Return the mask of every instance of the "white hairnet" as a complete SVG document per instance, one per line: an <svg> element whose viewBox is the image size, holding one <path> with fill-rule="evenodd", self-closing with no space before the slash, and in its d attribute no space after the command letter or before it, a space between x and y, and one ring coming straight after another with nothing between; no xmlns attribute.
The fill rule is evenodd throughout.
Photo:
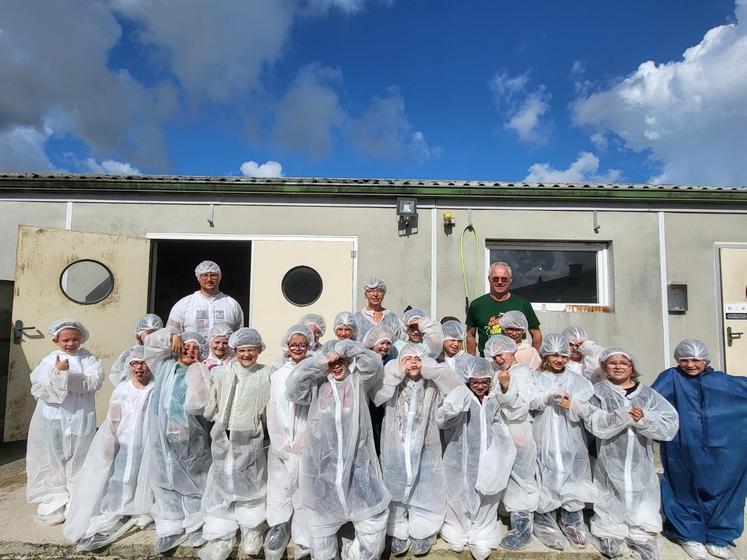
<svg viewBox="0 0 747 560"><path fill-rule="evenodd" d="M428 317L428 313L426 313L423 309L419 308L411 308L404 313L403 320L403 324L406 326L412 322L413 320Z"/></svg>
<svg viewBox="0 0 747 560"><path fill-rule="evenodd" d="M394 339L394 331L389 327L382 324L371 327L365 335L362 342L365 347L371 350L377 343L385 340L392 343Z"/></svg>
<svg viewBox="0 0 747 560"><path fill-rule="evenodd" d="M130 364L134 361L145 361L145 346L138 345L131 348L129 353L127 357L127 364Z"/></svg>
<svg viewBox="0 0 747 560"><path fill-rule="evenodd" d="M457 340L462 341L466 339L466 331L464 326L461 322L454 320L450 320L442 323L443 340Z"/></svg>
<svg viewBox="0 0 747 560"><path fill-rule="evenodd" d="M208 352L208 348L207 343L204 337L198 333L193 331L186 331L180 334L182 341L185 345L189 342L195 342L199 345L201 357L207 356Z"/></svg>
<svg viewBox="0 0 747 560"><path fill-rule="evenodd" d="M580 343L585 341L589 338L587 333L583 327L577 326L569 326L560 333L567 339L569 343Z"/></svg>
<svg viewBox="0 0 747 560"><path fill-rule="evenodd" d="M248 327L242 327L230 335L229 341L228 342L230 347L235 349L242 347L259 347L263 352L266 347L259 332L255 329Z"/></svg>
<svg viewBox="0 0 747 560"><path fill-rule="evenodd" d="M617 346L607 347L603 352L601 352L598 359L600 367L604 370L604 364L612 355L621 355L629 359L632 363L633 375L631 376L634 380L638 378L639 374L636 367L635 356L632 352L625 348ZM606 376L606 372L602 374Z"/></svg>
<svg viewBox="0 0 747 560"><path fill-rule="evenodd" d="M54 338L64 329L73 329L78 330L81 334L81 343L85 343L89 337L89 331L84 327L82 323L74 319L68 318L57 320L51 323L48 328L48 333Z"/></svg>
<svg viewBox="0 0 747 560"><path fill-rule="evenodd" d="M674 351L674 356L675 360L690 359L694 359L703 361L707 364L709 364L711 360L709 352L704 342L697 339L683 339L676 347Z"/></svg>
<svg viewBox="0 0 747 560"><path fill-rule="evenodd" d="M288 342L292 335L299 334L305 337L310 348L314 343L314 336L308 326L299 323L290 327L281 339L281 351L287 356L289 351L288 346Z"/></svg>
<svg viewBox="0 0 747 560"><path fill-rule="evenodd" d="M299 322L307 326L315 325L320 331L322 336L326 333L326 322L322 316L317 314L310 313L302 316Z"/></svg>
<svg viewBox="0 0 747 560"><path fill-rule="evenodd" d="M364 292L373 289L381 289L386 294L386 285L383 279L379 277L374 276L367 279L364 283Z"/></svg>
<svg viewBox="0 0 747 560"><path fill-rule="evenodd" d="M398 362L402 362L405 357L412 356L416 356L422 358L426 357L425 354L420 346L417 346L410 343L407 343L400 349L397 355Z"/></svg>
<svg viewBox="0 0 747 560"><path fill-rule="evenodd" d="M354 337L357 331L357 327L353 313L348 311L342 311L335 316L334 323L334 330L341 326L346 326L353 330Z"/></svg>
<svg viewBox="0 0 747 560"><path fill-rule="evenodd" d="M494 374L492 367L492 365L488 359L475 356L471 356L468 360L465 367L465 378L468 379L492 378Z"/></svg>
<svg viewBox="0 0 747 560"><path fill-rule="evenodd" d="M514 354L517 350L517 345L514 340L507 336L503 335L494 335L487 340L484 349L484 354L487 356L493 357L499 354L508 353Z"/></svg>
<svg viewBox="0 0 747 560"><path fill-rule="evenodd" d="M509 328L521 329L527 332L528 328L528 322L525 315L521 311L515 310L511 310L502 315L499 320L499 325L502 330Z"/></svg>
<svg viewBox="0 0 747 560"><path fill-rule="evenodd" d="M567 339L561 333L550 333L543 336L542 343L539 352L540 356L543 357L550 355L556 354L567 357L570 356L570 348Z"/></svg>
<svg viewBox="0 0 747 560"><path fill-rule="evenodd" d="M161 319L158 315L152 314L144 314L138 321L135 331L136 336L139 336L143 331L148 330L157 330L163 328L163 323Z"/></svg>
<svg viewBox="0 0 747 560"><path fill-rule="evenodd" d="M216 273L220 276L222 276L221 270L218 264L212 261L206 260L199 263L195 269L195 276L199 277L200 274L207 273Z"/></svg>
<svg viewBox="0 0 747 560"><path fill-rule="evenodd" d="M209 331L207 341L209 345L212 342L214 338L222 336L226 337L230 337L232 332L232 328L228 325L224 323L215 323L213 327Z"/></svg>

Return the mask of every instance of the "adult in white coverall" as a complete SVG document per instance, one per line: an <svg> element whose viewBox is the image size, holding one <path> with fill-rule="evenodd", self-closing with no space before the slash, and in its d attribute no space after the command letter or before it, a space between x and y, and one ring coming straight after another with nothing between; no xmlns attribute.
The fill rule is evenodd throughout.
<svg viewBox="0 0 747 560"><path fill-rule="evenodd" d="M395 340L402 338L403 326L398 316L390 310L383 307L383 303L387 290L386 285L383 279L378 277L371 277L366 280L364 284L364 294L367 304L363 309L355 313L355 319L357 327L357 340L362 341L367 332L373 327L379 325L387 326L393 330Z"/></svg>
<svg viewBox="0 0 747 560"><path fill-rule="evenodd" d="M501 407L502 414L516 447L517 454L511 469L511 474L503 498L504 507L510 515L511 529L501 541L501 547L511 550L524 549L530 542L533 529L532 517L537 508L539 500L539 489L536 477L537 463L537 448L532 431L532 418L529 411L529 402L532 396L534 372L525 365L516 362L517 345L513 339L505 335L496 335L489 338L484 349L484 355L491 360L496 379L494 386L494 395Z"/></svg>
<svg viewBox="0 0 747 560"><path fill-rule="evenodd" d="M443 523L446 505L446 487L439 431L435 417L436 411L443 397L460 383L455 373L445 364L440 364L424 355L422 349L407 343L396 357L385 366L384 375L372 392L373 403L378 406L385 405L381 458L383 477L392 499L386 533L392 537L391 552L396 555L405 553L410 547L416 556L424 555L430 550Z"/></svg>
<svg viewBox="0 0 747 560"><path fill-rule="evenodd" d="M205 339L196 332L185 332L179 335L173 327L167 327L146 336L145 357L155 381L150 420L150 435L151 457L150 480L154 494L155 503L152 513L156 526L155 552L162 553L173 548L188 539L191 546L204 545L202 534L203 518L200 505L211 460L208 424L202 415L209 372L200 359L207 351ZM174 357L171 349L176 338L183 351Z"/></svg>
<svg viewBox="0 0 747 560"><path fill-rule="evenodd" d="M150 511L153 505L153 495L149 482L149 415L153 385L151 373L144 359L144 346L135 346L130 352L127 362L130 369L129 379L116 385L110 399L107 417L96 433L74 488L64 531L65 538L78 543L78 550L93 551L109 545L135 526L143 528L151 523Z"/></svg>
<svg viewBox="0 0 747 560"><path fill-rule="evenodd" d="M585 405L594 394L592 384L581 375L571 372L566 368L570 352L566 338L557 332L544 335L540 351L544 363L534 376L534 385L530 406L534 414L533 431L538 450L540 500L534 519L534 534L547 546L562 550L564 546L564 534L574 548L583 548L586 544L586 532L584 528L582 512L585 503L597 502L597 492L592 482L591 470L586 438L582 421L578 414L579 407ZM557 509L560 509L560 527L557 521Z"/></svg>
<svg viewBox="0 0 747 560"><path fill-rule="evenodd" d="M514 356L516 362L523 364L534 370L538 368L541 364L541 359L536 349L524 338L525 334L528 330L528 322L525 315L521 311L515 310L505 312L500 318L499 323L501 333L510 338L517 344L517 350Z"/></svg>
<svg viewBox="0 0 747 560"><path fill-rule="evenodd" d="M50 324L48 332L58 349L46 356L31 373L31 392L37 402L28 431L26 462L27 481L26 494L28 503L37 503L37 519L48 524L58 524L64 521L70 494L96 430L95 407L95 393L102 385L104 374L100 360L80 345L89 338L89 333L81 323L73 319L61 319Z"/></svg>
<svg viewBox="0 0 747 560"><path fill-rule="evenodd" d="M567 367L570 371L581 374L594 384L604 380L606 377L600 366L599 359L600 354L604 351L604 347L591 340L585 329L579 326L569 326L560 333L569 341L570 357Z"/></svg>
<svg viewBox="0 0 747 560"><path fill-rule="evenodd" d="M379 380L383 372L382 358L358 342L343 340L326 343L321 352L302 361L293 371L288 381L287 396L293 403L309 406L300 470L300 489L312 538L311 551L313 560L331 560L337 556L337 530L348 521L353 523L356 533L355 541L343 541L342 559L369 560L378 559L383 550L390 497L383 480L380 466L376 456L366 398L366 394ZM355 368L351 371L348 364L355 359Z"/></svg>
<svg viewBox="0 0 747 560"><path fill-rule="evenodd" d="M208 402L204 409L205 419L214 422L211 432L212 461L202 501L202 510L204 518L203 537L208 541L198 554L202 560L225 560L233 549L236 531L241 530L240 551L242 555L257 556L262 546L266 515L266 461L263 447L264 433L262 421L270 392L270 368L256 361L265 347L258 330L244 327L231 334L229 345L236 357L234 361L211 370Z"/></svg>
<svg viewBox="0 0 747 560"><path fill-rule="evenodd" d="M163 328L163 322L156 314L146 314L139 319L135 329L136 344L124 350L115 360L110 370L109 375L110 382L116 387L121 382L129 378L131 373L128 361L130 354L133 349L143 346L145 337L155 331Z"/></svg>
<svg viewBox="0 0 747 560"><path fill-rule="evenodd" d="M308 327L302 324L297 324L290 327L281 340L282 357L272 365L270 397L267 406L267 426L270 438L268 458L267 521L270 527L264 543L265 559L270 560L280 560L292 536L294 546L294 557L299 558L309 554L311 543L299 489L299 464L304 445L304 434L308 410L307 406L297 404L289 400L286 394L288 380L295 367L306 358L314 344L314 335Z"/></svg>
<svg viewBox="0 0 747 560"><path fill-rule="evenodd" d="M404 331L404 338L394 341L394 347L397 353L407 344L412 344L420 348L424 355L435 359L443 352L443 332L440 323L431 319L423 309L419 308L411 308L403 315Z"/></svg>
<svg viewBox="0 0 747 560"><path fill-rule="evenodd" d="M501 530L497 518L497 512L502 492L507 484L516 452L510 433L501 416L500 406L494 395L490 393L493 372L490 361L484 358L471 357L466 367L466 384L459 385L447 395L436 414L437 423L445 432L446 447L443 458L446 478L446 490L447 506L444 524L440 533L452 550L461 551L467 546L475 560L485 560L501 541Z"/></svg>
<svg viewBox="0 0 747 560"><path fill-rule="evenodd" d="M595 545L603 555L611 558L623 555L622 545L625 540L633 553L641 560L658 560L657 534L662 530L660 503L659 481L655 471L653 441L669 441L676 435L679 425L678 414L668 401L648 386L639 383L633 354L625 348L611 347L600 353L600 365L607 378L594 386L594 394L584 415L584 420L588 430L597 437L598 458L594 470L594 483L600 494L590 523Z"/></svg>
<svg viewBox="0 0 747 560"><path fill-rule="evenodd" d="M466 338L466 329L464 325L457 320L450 320L445 322L441 325L443 336L442 353L438 361L443 361L455 372L462 382L466 381L464 371L470 356L464 349L464 341Z"/></svg>

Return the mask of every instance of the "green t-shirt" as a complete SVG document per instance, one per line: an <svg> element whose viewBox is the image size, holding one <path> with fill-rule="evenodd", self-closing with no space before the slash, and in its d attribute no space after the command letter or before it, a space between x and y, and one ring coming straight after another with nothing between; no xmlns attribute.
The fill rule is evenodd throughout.
<svg viewBox="0 0 747 560"><path fill-rule="evenodd" d="M529 301L519 295L513 294L506 300L500 302L492 299L488 293L477 298L470 304L466 318L466 327L476 327L478 335L478 355L482 356L486 341L493 335L501 334L499 320L504 313L514 310L522 312L527 319L529 328L539 328L540 323Z"/></svg>

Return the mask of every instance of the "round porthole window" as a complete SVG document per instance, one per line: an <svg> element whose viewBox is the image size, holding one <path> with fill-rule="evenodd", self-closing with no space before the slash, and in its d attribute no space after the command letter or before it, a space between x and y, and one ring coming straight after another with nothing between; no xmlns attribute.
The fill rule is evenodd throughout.
<svg viewBox="0 0 747 560"><path fill-rule="evenodd" d="M111 294L114 282L112 273L106 266L99 262L92 260L84 259L72 263L64 269L60 277L60 288L67 298L77 303L86 305L100 302Z"/></svg>
<svg viewBox="0 0 747 560"><path fill-rule="evenodd" d="M284 276L281 283L282 292L285 298L291 303L297 306L307 306L312 304L318 300L322 293L323 287L322 279L319 273L309 266L301 265L290 269Z"/></svg>

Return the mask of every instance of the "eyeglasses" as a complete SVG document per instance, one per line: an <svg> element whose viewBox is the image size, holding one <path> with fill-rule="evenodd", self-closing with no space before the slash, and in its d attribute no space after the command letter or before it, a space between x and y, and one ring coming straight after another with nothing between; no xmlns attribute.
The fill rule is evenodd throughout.
<svg viewBox="0 0 747 560"><path fill-rule="evenodd" d="M492 277L490 280L493 282L499 282L506 283L510 281L512 279L508 277Z"/></svg>
<svg viewBox="0 0 747 560"><path fill-rule="evenodd" d="M220 275L216 273L201 273L199 276L200 278L205 279L209 278L216 279L220 277Z"/></svg>
<svg viewBox="0 0 747 560"><path fill-rule="evenodd" d="M288 348L292 350L295 349L305 350L308 348L308 344L304 343L298 343L300 344L293 343L288 345Z"/></svg>
<svg viewBox="0 0 747 560"><path fill-rule="evenodd" d="M481 378L479 379L469 379L468 382L471 385L489 385L492 381L488 378Z"/></svg>

